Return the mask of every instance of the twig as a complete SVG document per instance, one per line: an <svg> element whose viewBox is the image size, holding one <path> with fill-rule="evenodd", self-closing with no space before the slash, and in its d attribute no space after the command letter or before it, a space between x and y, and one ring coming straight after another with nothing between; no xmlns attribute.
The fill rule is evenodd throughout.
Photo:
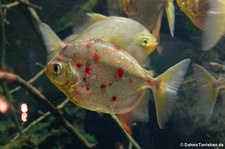
<svg viewBox="0 0 225 149"><path fill-rule="evenodd" d="M5 70L6 68L5 64L6 52L6 40L5 23L5 14L3 13L3 9L4 8L0 7L1 24L1 33L2 39L1 43L2 47L1 48L2 52L1 59L1 66L2 70ZM8 87L6 82L4 80L3 85L3 89L6 96L11 105L12 109L16 109L15 108L13 102L13 97L9 92ZM18 129L19 133L23 132L22 131L22 128L20 124L15 111L13 110L13 115L14 121ZM2 6L2 0L0 0L0 6Z"/></svg>
<svg viewBox="0 0 225 149"><path fill-rule="evenodd" d="M91 143L90 143L79 133L77 129L75 129L71 123L66 119L62 111L57 109L49 100L34 87L30 84L24 80L20 77L12 73L8 73L0 71L0 80L4 80L10 82L14 82L27 90L32 95L37 99L42 102L45 106L49 108L50 112L59 120L64 127L69 133L76 138L78 138L86 148L92 148L96 145Z"/></svg>
<svg viewBox="0 0 225 149"><path fill-rule="evenodd" d="M25 133L36 124L38 123L51 114L50 112L47 112L45 113L41 116L28 125L26 128L24 128L22 132ZM68 97L67 99L66 99L61 103L57 106L57 109L62 109L69 101ZM20 135L18 132L16 135L11 141L12 142L19 138L20 136Z"/></svg>
<svg viewBox="0 0 225 149"><path fill-rule="evenodd" d="M42 7L36 5L26 1L27 0L16 0L16 1L6 4L2 4L1 7L5 9L10 9L19 5L19 4L23 4L36 9L42 9Z"/></svg>
<svg viewBox="0 0 225 149"><path fill-rule="evenodd" d="M117 117L113 114L111 116L116 122L120 127L124 133L126 135L128 139L137 149L141 149L141 148L137 142L135 141L133 137L124 130L120 122Z"/></svg>
<svg viewBox="0 0 225 149"><path fill-rule="evenodd" d="M28 6L29 7L31 7L37 9L42 9L42 7L31 3L27 0L18 0L19 2Z"/></svg>
<svg viewBox="0 0 225 149"><path fill-rule="evenodd" d="M41 71L37 73L34 77L27 81L28 83L32 83L36 80L44 73L44 69L41 70ZM22 88L19 86L9 91L10 94L11 92L11 94L19 90L20 89Z"/></svg>
<svg viewBox="0 0 225 149"><path fill-rule="evenodd" d="M14 2L6 4L2 4L1 7L5 9L9 9L19 5L20 3L18 1L14 1Z"/></svg>

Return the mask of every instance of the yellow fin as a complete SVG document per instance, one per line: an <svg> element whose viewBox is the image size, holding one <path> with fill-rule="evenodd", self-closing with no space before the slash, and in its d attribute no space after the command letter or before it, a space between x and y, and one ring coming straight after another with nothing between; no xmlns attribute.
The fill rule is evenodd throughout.
<svg viewBox="0 0 225 149"><path fill-rule="evenodd" d="M79 27L75 27L73 30L74 33L68 37L63 40L66 42L70 42L77 39L82 32L88 27L97 22L101 20L103 20L109 17L96 13L87 13L87 16L85 17L83 22L80 22L82 23L77 26Z"/></svg>
<svg viewBox="0 0 225 149"><path fill-rule="evenodd" d="M212 0L214 1L210 1L209 6L210 7L205 21L205 27L203 35L202 48L202 49L206 51L211 49L211 48L215 46L220 39L225 33L225 1L223 0Z"/></svg>
<svg viewBox="0 0 225 149"><path fill-rule="evenodd" d="M209 72L199 65L195 64L193 64L193 66L194 76L198 85L197 94L199 99L198 103L199 107L198 108L199 110L203 115L206 119L209 119L213 111L215 103L216 103L217 96L219 89L219 83Z"/></svg>
<svg viewBox="0 0 225 149"><path fill-rule="evenodd" d="M169 27L172 38L174 35L174 29L175 15L174 5L172 0L168 1L168 2L166 6L166 11Z"/></svg>
<svg viewBox="0 0 225 149"><path fill-rule="evenodd" d="M48 56L47 57L48 60L52 58L54 55L64 47L65 47L65 44L56 34L48 25L44 23L40 23L39 26L40 32L41 32L44 43L47 49Z"/></svg>
<svg viewBox="0 0 225 149"><path fill-rule="evenodd" d="M159 18L158 16L157 21L155 25L152 30L152 33L155 38L156 38L158 43L159 43L160 39L159 35L160 37L159 33L160 34L161 23L163 12L164 11L160 11Z"/></svg>
<svg viewBox="0 0 225 149"><path fill-rule="evenodd" d="M186 59L182 61L170 68L165 72L156 78L156 82L157 80L156 86L152 88L155 101L157 118L158 124L161 129L163 129L166 122L168 121L169 117L172 113L177 96L177 93L182 81L183 81L185 75L190 62L190 59Z"/></svg>

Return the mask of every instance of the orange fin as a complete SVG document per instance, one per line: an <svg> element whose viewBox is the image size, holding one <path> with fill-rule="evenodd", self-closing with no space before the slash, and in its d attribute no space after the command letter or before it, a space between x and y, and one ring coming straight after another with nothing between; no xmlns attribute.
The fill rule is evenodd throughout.
<svg viewBox="0 0 225 149"><path fill-rule="evenodd" d="M149 118L148 109L148 104L149 100L150 92L148 89L143 97L141 97L140 102L133 110L127 113L123 114L118 114L116 115L118 118L121 124L126 131L127 132L130 134L132 134L131 126L136 122L140 122L144 123L148 122Z"/></svg>
<svg viewBox="0 0 225 149"><path fill-rule="evenodd" d="M118 118L122 126L127 133L132 134L131 128L129 123L128 122L129 113L124 114L116 115Z"/></svg>
<svg viewBox="0 0 225 149"><path fill-rule="evenodd" d="M153 29L152 28L152 33L155 38L156 38L158 43L159 43L160 39L160 37L159 36L161 35L159 35L161 26L161 22L163 13L163 11L161 11L158 18L156 23Z"/></svg>

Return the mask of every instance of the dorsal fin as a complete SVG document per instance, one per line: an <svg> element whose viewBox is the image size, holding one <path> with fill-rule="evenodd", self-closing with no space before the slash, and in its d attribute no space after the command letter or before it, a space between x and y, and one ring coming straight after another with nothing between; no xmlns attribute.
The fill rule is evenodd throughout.
<svg viewBox="0 0 225 149"><path fill-rule="evenodd" d="M170 31L172 38L174 35L174 29L175 15L175 11L173 3L173 0L169 0L171 1L167 1L166 10L167 18L169 26Z"/></svg>
<svg viewBox="0 0 225 149"><path fill-rule="evenodd" d="M103 20L109 17L96 13L87 13L87 14L83 21L73 29L73 34L64 39L65 42L70 42L77 39L82 32L88 27L97 22L101 20Z"/></svg>
<svg viewBox="0 0 225 149"><path fill-rule="evenodd" d="M44 23L40 23L39 26L40 32L41 32L44 43L47 49L48 56L48 60L52 58L59 50L66 46L65 45L65 44L56 34L48 25Z"/></svg>

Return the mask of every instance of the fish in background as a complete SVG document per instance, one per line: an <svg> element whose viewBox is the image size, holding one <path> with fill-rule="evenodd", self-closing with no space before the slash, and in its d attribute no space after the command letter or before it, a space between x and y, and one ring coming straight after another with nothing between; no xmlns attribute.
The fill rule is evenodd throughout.
<svg viewBox="0 0 225 149"><path fill-rule="evenodd" d="M208 9L209 11L209 1L211 0L176 0L177 5L179 6L181 10L185 13L193 24L197 27L202 30L204 30L205 25L205 21L207 14Z"/></svg>
<svg viewBox="0 0 225 149"><path fill-rule="evenodd" d="M203 35L202 49L206 51L209 50L216 45L225 34L225 0L209 0L209 11L207 11L207 16L205 20L205 26L204 30Z"/></svg>
<svg viewBox="0 0 225 149"><path fill-rule="evenodd" d="M219 40L224 36L225 32L225 0L176 0L177 3L183 12L184 11L194 25L203 31L202 45L202 49L206 51L209 50L216 45Z"/></svg>
<svg viewBox="0 0 225 149"><path fill-rule="evenodd" d="M211 116L213 112L214 108L217 98L218 94L220 90L225 88L225 82L222 80L218 80L212 76L209 72L199 65L197 64L193 64L193 66L194 76L198 86L197 94L199 99L199 111L202 113L206 120L208 120Z"/></svg>
<svg viewBox="0 0 225 149"><path fill-rule="evenodd" d="M50 36L53 31L49 31L49 27L41 22L40 27L43 32L43 38L47 47L52 49L59 48L58 52L48 63L45 71L47 76L53 84L67 96L74 103L79 106L89 110L111 114L116 114L125 130L131 134L130 125L133 121L148 121L148 114L145 110L149 107L145 100L142 100L144 95L149 88L153 91L156 107L157 119L159 127L162 129L170 116L175 103L178 89L185 75L190 62L189 59L184 60L175 65L159 76L153 79L151 72L144 69L130 54L111 43L100 39L92 39L78 40L68 43L62 42L56 35ZM51 42L56 39L58 41Z"/></svg>
<svg viewBox="0 0 225 149"><path fill-rule="evenodd" d="M98 38L109 42L125 50L134 57L135 57L140 64L145 66L148 65L149 61L149 56L156 48L158 43L157 42L154 36L142 25L136 21L128 18L122 17L112 16L108 17L100 14L94 13L89 13L85 23L81 27L80 29L74 29L74 34L70 36L63 41L68 42L75 40L81 39L85 39Z"/></svg>
<svg viewBox="0 0 225 149"><path fill-rule="evenodd" d="M161 22L164 9L166 10L167 17L169 26L169 29L172 36L174 36L174 28L175 16L173 0L119 0L121 6L128 17L133 19L139 22L152 31L153 35L157 38L157 41L159 41L159 34L161 26Z"/></svg>

